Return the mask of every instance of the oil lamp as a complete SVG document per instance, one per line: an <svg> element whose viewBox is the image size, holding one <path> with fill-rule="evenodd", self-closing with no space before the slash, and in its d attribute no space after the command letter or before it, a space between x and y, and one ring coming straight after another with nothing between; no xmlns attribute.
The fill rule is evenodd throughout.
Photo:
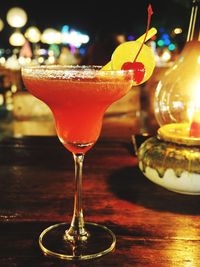
<svg viewBox="0 0 200 267"><path fill-rule="evenodd" d="M140 147L138 153L139 167L146 177L155 183L168 189L179 193L200 195L200 29L200 0L193 0L192 3L191 13L188 32L187 41L180 55L171 68L167 71L159 82L156 89L154 103L155 103L154 110L156 119L160 126L157 132L157 136L147 139Z"/></svg>

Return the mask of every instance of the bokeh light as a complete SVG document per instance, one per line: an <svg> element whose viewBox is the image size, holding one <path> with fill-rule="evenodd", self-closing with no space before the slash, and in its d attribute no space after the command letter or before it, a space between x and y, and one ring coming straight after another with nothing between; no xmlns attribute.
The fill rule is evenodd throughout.
<svg viewBox="0 0 200 267"><path fill-rule="evenodd" d="M0 31L2 31L4 27L4 23L2 19L0 17Z"/></svg>
<svg viewBox="0 0 200 267"><path fill-rule="evenodd" d="M25 33L25 36L30 42L35 43L39 42L41 37L41 33L39 29L37 27L33 26L32 26L28 28Z"/></svg>
<svg viewBox="0 0 200 267"><path fill-rule="evenodd" d="M25 41L25 38L21 32L15 32L10 36L9 41L9 43L13 46L20 46L24 45Z"/></svg>
<svg viewBox="0 0 200 267"><path fill-rule="evenodd" d="M6 18L9 25L13 27L18 28L22 27L26 24L27 20L27 15L25 11L21 8L18 7L14 7L12 8L8 11L7 16Z"/></svg>

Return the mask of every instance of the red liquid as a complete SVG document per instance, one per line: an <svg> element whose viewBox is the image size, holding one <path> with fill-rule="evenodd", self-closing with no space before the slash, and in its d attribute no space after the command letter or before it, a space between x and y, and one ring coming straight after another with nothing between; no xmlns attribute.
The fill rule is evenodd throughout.
<svg viewBox="0 0 200 267"><path fill-rule="evenodd" d="M76 79L37 78L27 76L23 76L23 80L26 87L32 94L47 104L54 114L55 124L58 136L60 140L68 150L74 153L84 153L91 148L98 138L101 130L103 115L108 106L126 94L131 87L132 81L121 77L112 78L102 77L86 79L86 78L80 80Z"/></svg>

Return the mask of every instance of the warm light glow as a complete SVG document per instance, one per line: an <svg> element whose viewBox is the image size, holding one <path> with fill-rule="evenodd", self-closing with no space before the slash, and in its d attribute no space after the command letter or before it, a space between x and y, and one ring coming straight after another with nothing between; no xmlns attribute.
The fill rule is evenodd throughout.
<svg viewBox="0 0 200 267"><path fill-rule="evenodd" d="M0 105L3 105L4 103L4 98L2 94L0 94Z"/></svg>
<svg viewBox="0 0 200 267"><path fill-rule="evenodd" d="M2 19L0 19L0 31L2 31L4 27L4 21L3 23Z"/></svg>
<svg viewBox="0 0 200 267"><path fill-rule="evenodd" d="M182 32L182 28L176 27L178 28L176 28L173 30L174 34L181 34Z"/></svg>
<svg viewBox="0 0 200 267"><path fill-rule="evenodd" d="M27 15L25 11L21 8L17 7L14 7L10 9L7 14L7 21L10 26L17 28L23 27L26 24L27 20Z"/></svg>
<svg viewBox="0 0 200 267"><path fill-rule="evenodd" d="M38 63L40 64L44 63L44 58L42 57L38 57Z"/></svg>
<svg viewBox="0 0 200 267"><path fill-rule="evenodd" d="M53 50L49 50L48 53L49 56L54 56L54 51Z"/></svg>
<svg viewBox="0 0 200 267"><path fill-rule="evenodd" d="M195 108L196 109L200 110L200 77L195 77L197 78L192 80L191 78L191 97L193 104L193 105Z"/></svg>
<svg viewBox="0 0 200 267"><path fill-rule="evenodd" d="M81 44L78 33L76 31L72 30L70 33L69 39L69 43L77 47L81 46Z"/></svg>
<svg viewBox="0 0 200 267"><path fill-rule="evenodd" d="M194 112L194 103L193 102L189 102L188 105L187 112L189 123L193 122L192 121L192 119Z"/></svg>
<svg viewBox="0 0 200 267"><path fill-rule="evenodd" d="M18 32L14 32L10 37L9 39L9 43L13 46L20 46L24 45L25 41L25 39L22 33Z"/></svg>
<svg viewBox="0 0 200 267"><path fill-rule="evenodd" d="M47 64L54 64L55 62L55 57L53 56L49 56L48 61L47 59Z"/></svg>
<svg viewBox="0 0 200 267"><path fill-rule="evenodd" d="M63 44L68 44L69 42L69 35L70 37L69 32L62 32L61 36L61 40Z"/></svg>
<svg viewBox="0 0 200 267"><path fill-rule="evenodd" d="M118 34L116 37L116 42L117 40L118 44L120 44L126 41L125 35L123 34Z"/></svg>
<svg viewBox="0 0 200 267"><path fill-rule="evenodd" d="M41 37L41 33L39 29L37 27L33 26L31 27L30 27L26 30L25 35L25 36L30 42L35 43L39 42Z"/></svg>
<svg viewBox="0 0 200 267"><path fill-rule="evenodd" d="M169 50L167 49L165 50L164 50L163 54L161 56L161 60L164 62L166 62L170 60L171 58L171 54Z"/></svg>
<svg viewBox="0 0 200 267"><path fill-rule="evenodd" d="M24 57L20 56L22 57L18 57L20 58L18 59L19 63L21 66L25 65L29 65L31 62L31 58Z"/></svg>
<svg viewBox="0 0 200 267"><path fill-rule="evenodd" d="M43 43L52 44L57 44L61 43L61 33L58 31L52 28L46 28L48 29L44 30L43 34L42 32L41 40Z"/></svg>
<svg viewBox="0 0 200 267"><path fill-rule="evenodd" d="M12 93L16 93L17 91L17 87L14 83L12 86L11 84L11 91Z"/></svg>
<svg viewBox="0 0 200 267"><path fill-rule="evenodd" d="M157 86L155 94L155 112L156 118L160 126L171 123L191 123L195 116L195 121L197 121L197 112L199 115L200 107L200 46L198 41L194 42L188 42L177 59L173 64L173 66L166 71ZM179 101L180 105L176 105ZM198 123L200 124L200 120Z"/></svg>
<svg viewBox="0 0 200 267"><path fill-rule="evenodd" d="M61 32L57 31L55 33L55 39L54 44L60 44L61 42Z"/></svg>
<svg viewBox="0 0 200 267"><path fill-rule="evenodd" d="M188 109L187 109L189 121L191 122L194 118L195 117L197 112L199 115L200 109L200 78L194 81L191 81L191 97L192 101L189 101L188 104Z"/></svg>
<svg viewBox="0 0 200 267"><path fill-rule="evenodd" d="M19 57L19 59L18 60L20 65L25 65L25 57Z"/></svg>
<svg viewBox="0 0 200 267"><path fill-rule="evenodd" d="M6 61L5 57L1 57L0 60L0 65L4 65Z"/></svg>
<svg viewBox="0 0 200 267"><path fill-rule="evenodd" d="M182 219L181 217L178 222L176 219L172 219L175 220L171 223L174 225L173 230L173 237L171 240L171 242L167 243L167 248L166 246L164 250L166 254L166 256L171 257L171 254L173 250L174 255L172 256L177 255L178 261L182 263L183 263L182 266L187 267L195 267L199 265L198 256L199 258L199 248L200 247L196 246L196 242L198 242L199 238L199 233L198 228L194 227L192 227L193 223L194 223L191 217L187 218L186 216L182 215ZM179 227L175 225L179 225L181 221L181 225ZM190 227L187 226L192 226Z"/></svg>

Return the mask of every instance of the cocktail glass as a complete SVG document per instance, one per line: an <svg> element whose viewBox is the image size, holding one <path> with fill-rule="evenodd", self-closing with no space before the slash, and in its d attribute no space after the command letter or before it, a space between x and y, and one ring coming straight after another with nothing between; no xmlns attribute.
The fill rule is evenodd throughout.
<svg viewBox="0 0 200 267"><path fill-rule="evenodd" d="M63 259L74 260L84 260L99 257L113 250L116 243L116 238L113 232L105 226L96 223L84 222L82 203L82 168L85 153L94 145L98 138L101 130L103 117L106 110L111 104L125 95L131 88L133 84L133 70L121 71L103 71L100 66L56 66L28 66L22 68L22 78L26 88L36 97L46 103L49 107L54 115L55 125L58 137L61 142L73 155L75 166L75 178L74 209L71 224L65 223L61 223L50 226L42 232L39 238L39 244L43 252L48 255Z"/></svg>

